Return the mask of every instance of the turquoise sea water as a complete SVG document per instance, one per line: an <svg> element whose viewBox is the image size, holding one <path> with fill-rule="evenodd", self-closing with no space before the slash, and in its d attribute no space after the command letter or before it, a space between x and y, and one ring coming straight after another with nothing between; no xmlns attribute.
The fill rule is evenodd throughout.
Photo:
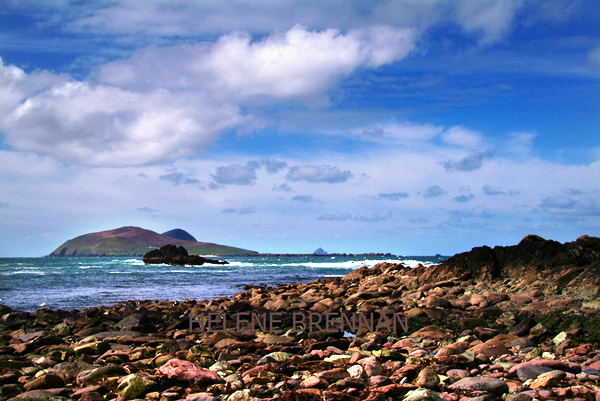
<svg viewBox="0 0 600 401"><path fill-rule="evenodd" d="M92 258L0 258L0 303L19 310L33 311L41 307L68 310L104 305L130 300L180 300L193 299L202 300L225 296L242 291L241 287L247 284L271 286L299 282L308 282L329 277L340 277L361 266L373 266L381 261L400 262L413 267L419 263L428 264L440 263L445 257L341 256L311 256L227 257L228 265L180 266L156 265L144 265L141 258L96 257Z"/></svg>

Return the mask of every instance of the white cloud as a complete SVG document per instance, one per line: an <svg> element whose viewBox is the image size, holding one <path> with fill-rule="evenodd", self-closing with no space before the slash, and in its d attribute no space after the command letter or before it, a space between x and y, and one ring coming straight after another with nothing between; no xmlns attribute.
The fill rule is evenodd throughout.
<svg viewBox="0 0 600 401"><path fill-rule="evenodd" d="M600 46L597 46L588 53L587 59L590 64L597 69L600 70Z"/></svg>
<svg viewBox="0 0 600 401"><path fill-rule="evenodd" d="M499 41L500 39L504 37L511 27L516 11L521 7L524 2L523 0L462 0L456 2L456 16L457 20L466 31L480 34L480 42L485 44Z"/></svg>
<svg viewBox="0 0 600 401"><path fill-rule="evenodd" d="M244 165L234 164L227 166L218 167L212 177L216 184L243 185L253 185L256 180L256 170L259 164L250 162Z"/></svg>
<svg viewBox="0 0 600 401"><path fill-rule="evenodd" d="M212 47L203 60L195 66L201 72L205 71L214 77L219 87L245 97L250 96L271 96L277 98L314 95L329 87L339 78L347 75L360 65L375 67L404 58L414 46L411 31L407 29L396 29L388 27L377 27L350 32L347 36L334 29L316 32L308 30L301 26L296 26L286 32L274 34L259 42L252 42L249 34L235 33L221 37Z"/></svg>
<svg viewBox="0 0 600 401"><path fill-rule="evenodd" d="M240 100L250 97L269 97L275 99L319 95L339 79L361 66L374 67L403 58L414 47L411 30L379 26L357 30L344 34L336 30L310 31L300 25L288 30L254 42L249 35L238 32L224 36L215 42L162 48L154 47L142 50L130 58L103 66L97 75L99 84L62 79L47 73L28 76L17 67L0 65L0 123L8 145L15 149L53 155L59 159L90 165L116 166L161 163L199 154L225 130L252 123L253 116L242 116ZM271 163L268 167L276 170L283 167Z"/></svg>
<svg viewBox="0 0 600 401"><path fill-rule="evenodd" d="M480 152L467 156L460 160L449 160L443 163L444 168L448 171L457 171L468 172L476 170L481 168L485 160L489 160L493 158L493 152L489 151Z"/></svg>
<svg viewBox="0 0 600 401"><path fill-rule="evenodd" d="M445 128L429 124L419 124L408 122L400 123L378 124L362 129L363 136L368 139L379 142L395 142L405 144L412 144L420 142L426 142L431 140L442 132Z"/></svg>
<svg viewBox="0 0 600 401"><path fill-rule="evenodd" d="M456 126L457 127L452 127L442 133L442 141L450 145L457 146L469 149L479 149L485 145L485 141L481 133L467 129L467 128Z"/></svg>
<svg viewBox="0 0 600 401"><path fill-rule="evenodd" d="M349 170L341 171L338 167L327 165L318 166L308 165L303 166L294 166L290 168L287 175L287 179L291 181L305 181L313 183L341 183L346 181L353 176Z"/></svg>
<svg viewBox="0 0 600 401"><path fill-rule="evenodd" d="M204 99L197 99L191 104L184 98L178 98L165 91L159 91L149 94L136 93L105 85L92 85L82 82L67 82L28 98L4 119L3 126L7 143L15 149L53 155L59 159L73 161L83 164L112 166L125 165L141 165L174 160L196 154L215 139L223 129L240 124L243 120L235 106L214 104Z"/></svg>
<svg viewBox="0 0 600 401"><path fill-rule="evenodd" d="M537 135L533 133L523 132L514 132L509 134L509 141L507 145L507 149L509 152L521 155L529 155L533 147L533 141Z"/></svg>

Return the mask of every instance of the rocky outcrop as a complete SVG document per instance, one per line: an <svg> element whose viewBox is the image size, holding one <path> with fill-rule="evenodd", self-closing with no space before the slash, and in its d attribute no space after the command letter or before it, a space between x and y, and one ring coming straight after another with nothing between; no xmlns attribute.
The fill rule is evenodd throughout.
<svg viewBox="0 0 600 401"><path fill-rule="evenodd" d="M228 264L228 262L206 258L196 255L189 255L187 251L183 246L169 245L165 245L159 249L153 250L144 255L143 260L145 264L166 264L182 266L185 265L221 264Z"/></svg>
<svg viewBox="0 0 600 401"><path fill-rule="evenodd" d="M563 244L534 235L528 235L518 245L505 247L499 246L492 248L486 246L474 248L468 252L458 254L436 266L429 268L422 266L412 271L410 275L417 278L421 284L454 278L486 282L508 279L524 287L537 283L546 291L567 295L576 295L591 299L600 295L600 238L587 236L582 236L575 241Z"/></svg>

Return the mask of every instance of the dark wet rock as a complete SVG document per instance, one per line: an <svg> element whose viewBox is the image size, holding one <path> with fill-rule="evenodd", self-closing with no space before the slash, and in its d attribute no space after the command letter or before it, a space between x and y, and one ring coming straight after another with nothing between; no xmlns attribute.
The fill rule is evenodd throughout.
<svg viewBox="0 0 600 401"><path fill-rule="evenodd" d="M456 382L449 386L448 388L452 390L459 390L482 391L492 393L497 395L501 395L508 392L509 388L505 381L499 379L487 377L467 377Z"/></svg>
<svg viewBox="0 0 600 401"><path fill-rule="evenodd" d="M65 383L59 376L51 374L45 374L34 379L24 384L23 387L26 390L30 390L45 389L61 387L65 386Z"/></svg>
<svg viewBox="0 0 600 401"><path fill-rule="evenodd" d="M554 369L548 367L537 365L532 365L530 366L525 366L521 367L516 370L518 376L520 380L525 381L529 379L533 379L537 378L541 374L553 371Z"/></svg>
<svg viewBox="0 0 600 401"><path fill-rule="evenodd" d="M170 245L166 245L158 249L152 250L144 255L143 260L145 264L155 264L186 265L220 264L228 264L228 262L205 258L197 255L189 255L187 251L183 246Z"/></svg>

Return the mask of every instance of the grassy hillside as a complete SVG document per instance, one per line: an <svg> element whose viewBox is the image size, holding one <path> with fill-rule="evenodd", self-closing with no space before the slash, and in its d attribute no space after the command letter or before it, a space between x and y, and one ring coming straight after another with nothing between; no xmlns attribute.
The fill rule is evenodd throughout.
<svg viewBox="0 0 600 401"><path fill-rule="evenodd" d="M197 242L176 239L161 235L153 231L135 227L124 227L117 229L83 235L67 241L52 252L49 256L142 256L147 252L167 244L182 245L187 249L189 254L202 255L241 255L256 254L256 252L244 249L211 243Z"/></svg>

